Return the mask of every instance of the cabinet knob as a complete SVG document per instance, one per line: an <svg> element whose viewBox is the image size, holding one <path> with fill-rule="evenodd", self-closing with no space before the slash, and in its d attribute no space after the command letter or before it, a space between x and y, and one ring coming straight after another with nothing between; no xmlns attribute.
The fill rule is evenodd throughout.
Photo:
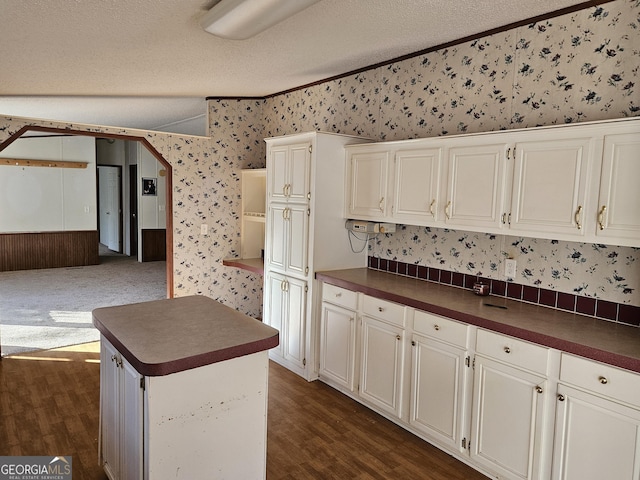
<svg viewBox="0 0 640 480"><path fill-rule="evenodd" d="M538 394L542 394L543 392L543 388L540 386L536 386L536 391Z"/></svg>
<svg viewBox="0 0 640 480"><path fill-rule="evenodd" d="M506 346L504 348L504 352L507 354L511 353L511 351L510 347Z"/></svg>
<svg viewBox="0 0 640 480"><path fill-rule="evenodd" d="M401 340L401 336L399 334L397 335L396 336L396 340L399 340L397 341Z"/></svg>
<svg viewBox="0 0 640 480"><path fill-rule="evenodd" d="M600 383L604 385L608 383L608 379L606 377L602 376L601 375L598 379Z"/></svg>
<svg viewBox="0 0 640 480"><path fill-rule="evenodd" d="M437 324L435 324L434 327L435 330L438 331L440 330L440 326Z"/></svg>
<svg viewBox="0 0 640 480"><path fill-rule="evenodd" d="M381 312L385 311L384 310L384 308L382 307L378 307L378 311Z"/></svg>
<svg viewBox="0 0 640 480"><path fill-rule="evenodd" d="M563 402L565 399L564 395L560 394L557 395L558 401L559 401Z"/></svg>

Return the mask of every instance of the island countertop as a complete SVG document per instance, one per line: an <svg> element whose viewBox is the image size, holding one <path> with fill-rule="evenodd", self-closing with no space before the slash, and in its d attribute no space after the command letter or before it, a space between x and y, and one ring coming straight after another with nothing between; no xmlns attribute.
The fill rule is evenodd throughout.
<svg viewBox="0 0 640 480"><path fill-rule="evenodd" d="M95 309L92 313L94 326L107 338L140 374L147 376L162 376L266 350L279 345L279 331L205 296L191 296Z"/></svg>
<svg viewBox="0 0 640 480"><path fill-rule="evenodd" d="M640 328L616 323L494 296L476 296L472 291L365 268L317 272L315 277L320 281L454 319L473 325L609 364L640 373Z"/></svg>

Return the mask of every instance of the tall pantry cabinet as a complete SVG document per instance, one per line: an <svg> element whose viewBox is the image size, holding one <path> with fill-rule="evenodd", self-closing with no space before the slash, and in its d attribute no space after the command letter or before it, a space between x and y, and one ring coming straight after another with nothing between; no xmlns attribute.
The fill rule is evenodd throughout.
<svg viewBox="0 0 640 480"><path fill-rule="evenodd" d="M366 249L362 250L362 245L351 246L345 224L344 213L345 161L345 145L368 141L357 137L319 132L309 132L265 139L267 146L267 208L264 271L264 298L263 321L280 331L280 345L270 351L270 358L308 380L312 380L318 377L318 333L321 298L315 275L316 271L366 266Z"/></svg>

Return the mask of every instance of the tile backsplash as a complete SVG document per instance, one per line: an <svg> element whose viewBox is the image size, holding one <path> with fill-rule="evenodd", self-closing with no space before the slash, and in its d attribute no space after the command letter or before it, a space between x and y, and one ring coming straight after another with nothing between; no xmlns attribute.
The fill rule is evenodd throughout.
<svg viewBox="0 0 640 480"><path fill-rule="evenodd" d="M472 290L475 283L480 281L490 286L490 295L506 298L598 318L638 327L640 323L640 307L626 304L621 304L595 298L560 292L543 288L487 278L480 275L452 271L431 267L378 258L370 255L367 260L369 268L427 281L439 283Z"/></svg>

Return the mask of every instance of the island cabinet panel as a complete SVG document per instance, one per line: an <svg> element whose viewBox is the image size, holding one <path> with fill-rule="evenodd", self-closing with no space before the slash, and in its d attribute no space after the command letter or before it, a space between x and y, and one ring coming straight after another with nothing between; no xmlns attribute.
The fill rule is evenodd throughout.
<svg viewBox="0 0 640 480"><path fill-rule="evenodd" d="M186 480L216 478L258 479L266 477L266 450L269 350L278 344L278 331L204 296L186 297L95 309L93 313L94 324L101 333L99 460L110 480Z"/></svg>

